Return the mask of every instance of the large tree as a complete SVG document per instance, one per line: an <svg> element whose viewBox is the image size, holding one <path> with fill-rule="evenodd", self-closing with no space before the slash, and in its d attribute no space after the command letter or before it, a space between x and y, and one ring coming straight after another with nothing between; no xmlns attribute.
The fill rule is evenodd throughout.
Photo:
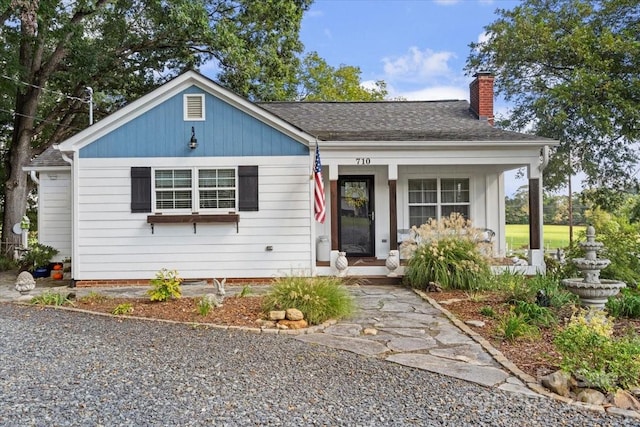
<svg viewBox="0 0 640 427"><path fill-rule="evenodd" d="M471 44L472 51L467 61L467 72L491 71L496 74L495 90L513 105L512 113L500 124L513 130L526 131L560 140L546 172L545 183L548 189L559 188L566 183L570 175L583 172L589 187L619 191L635 185L640 134L640 3L636 0L524 0L512 10L497 10L498 19L486 27L487 40ZM595 200L604 204L606 199Z"/></svg>
<svg viewBox="0 0 640 427"><path fill-rule="evenodd" d="M273 0L262 2L250 0L82 0L70 2L55 2L32 0L11 0L0 5L0 48L3 73L0 77L0 143L3 149L4 201L2 240L17 243L17 238L10 231L26 212L29 182L22 169L37 153L87 126L87 86L93 87L99 102L95 111L97 119L147 92L187 68L196 68L208 59L217 65L219 80L229 88L249 98L270 99L293 97L302 46L298 39L300 19L312 0Z"/></svg>

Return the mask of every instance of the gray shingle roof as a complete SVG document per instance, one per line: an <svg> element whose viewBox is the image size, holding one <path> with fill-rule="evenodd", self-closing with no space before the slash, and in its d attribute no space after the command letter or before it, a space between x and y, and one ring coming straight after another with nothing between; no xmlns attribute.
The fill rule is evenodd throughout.
<svg viewBox="0 0 640 427"><path fill-rule="evenodd" d="M355 141L544 141L545 138L498 129L479 119L471 112L467 101L382 101L380 102L279 102L257 103L263 108L284 120L322 140Z"/></svg>
<svg viewBox="0 0 640 427"><path fill-rule="evenodd" d="M59 150L56 150L52 147L48 147L45 151L38 155L32 160L28 166L30 168L53 167L71 167L68 163L64 161L61 154Z"/></svg>

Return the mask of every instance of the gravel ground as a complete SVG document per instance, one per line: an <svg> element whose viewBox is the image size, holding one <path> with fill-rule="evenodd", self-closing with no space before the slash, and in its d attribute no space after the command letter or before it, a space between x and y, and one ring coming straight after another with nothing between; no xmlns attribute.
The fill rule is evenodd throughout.
<svg viewBox="0 0 640 427"><path fill-rule="evenodd" d="M640 424L638 420L584 410L548 399L540 399L507 393L439 375L349 353L303 343L291 337L212 329L154 322L115 319L44 308L0 304L0 426L115 426L189 426L193 425L238 426L258 425L401 426L408 425L447 426L631 426Z"/></svg>

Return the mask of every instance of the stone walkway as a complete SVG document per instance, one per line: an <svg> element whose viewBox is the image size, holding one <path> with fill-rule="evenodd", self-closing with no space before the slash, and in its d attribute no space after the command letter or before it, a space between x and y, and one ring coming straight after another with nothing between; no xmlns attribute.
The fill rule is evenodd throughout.
<svg viewBox="0 0 640 427"><path fill-rule="evenodd" d="M507 369L508 361L487 344L480 346L481 338L472 339L473 332L462 324L448 317L448 313L425 295L421 296L408 288L393 286L367 286L349 287L356 300L358 308L356 315L350 319L305 330L294 337L299 340L377 358L410 367L429 371L503 390L535 396L550 395L532 379L512 366ZM148 287L70 288L48 279L38 279L37 288L25 295L21 295L7 278L0 278L0 301L29 301L33 296L49 291L64 293L74 292L78 298L91 292L120 297L143 297ZM198 296L213 291L210 285L194 284L182 286L184 296ZM227 286L227 294L240 293L240 286ZM265 292L269 287L258 286L251 288L254 293ZM493 350L494 357L487 350Z"/></svg>

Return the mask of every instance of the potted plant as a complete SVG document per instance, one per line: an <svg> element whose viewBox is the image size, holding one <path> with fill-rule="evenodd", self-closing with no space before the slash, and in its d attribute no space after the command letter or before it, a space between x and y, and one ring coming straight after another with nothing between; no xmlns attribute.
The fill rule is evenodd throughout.
<svg viewBox="0 0 640 427"><path fill-rule="evenodd" d="M48 277L50 273L50 264L53 257L58 254L58 250L50 246L44 245L39 243L35 243L29 247L29 248L22 256L20 260L20 271L28 271L32 273L34 277Z"/></svg>

